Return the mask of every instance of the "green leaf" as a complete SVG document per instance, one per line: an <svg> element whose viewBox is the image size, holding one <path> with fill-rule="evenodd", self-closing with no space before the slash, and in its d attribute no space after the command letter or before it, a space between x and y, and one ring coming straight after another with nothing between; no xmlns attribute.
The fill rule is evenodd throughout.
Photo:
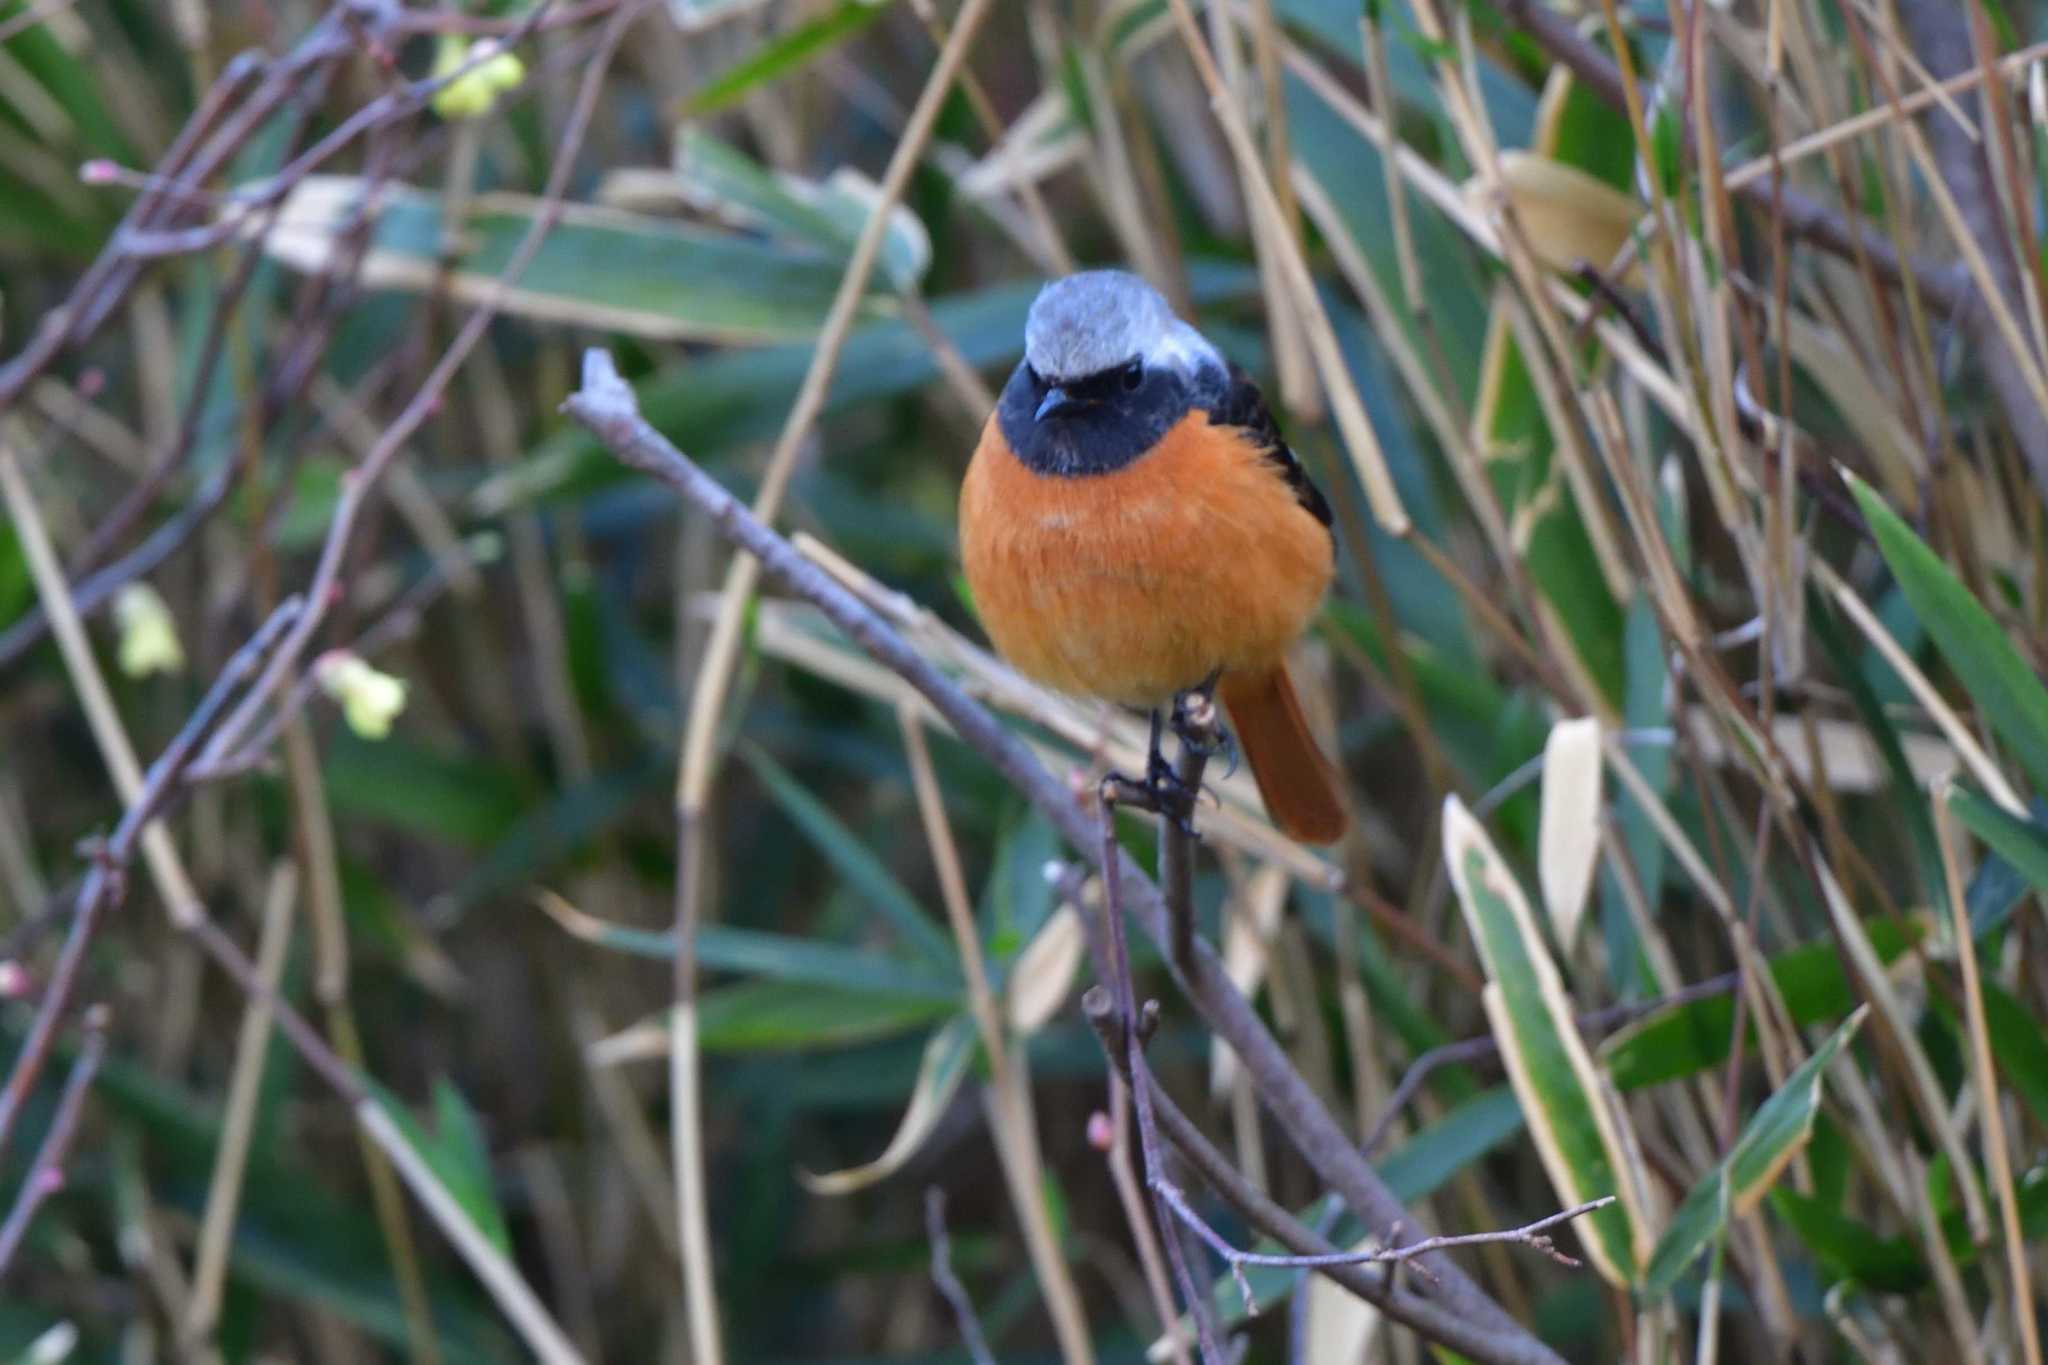
<svg viewBox="0 0 2048 1365"><path fill-rule="evenodd" d="M775 173L738 150L696 128L685 128L678 141L675 173L691 199L710 203L727 216L734 216L782 238L816 248L841 261L851 255L873 206L866 196L839 179L817 182ZM905 206L894 206L877 265L897 289L906 289L919 283L931 259L931 242L921 222Z"/></svg>
<svg viewBox="0 0 2048 1365"><path fill-rule="evenodd" d="M330 800L337 814L372 820L468 848L484 847L498 841L520 816L520 783L514 775L496 765L416 746L396 737L374 743L340 729L325 747L322 770Z"/></svg>
<svg viewBox="0 0 2048 1365"><path fill-rule="evenodd" d="M1770 1191L1770 1207L1788 1224L1834 1280L1848 1280L1879 1293L1904 1294L1915 1293L1928 1282L1928 1269L1911 1239L1882 1237L1871 1227L1791 1188L1781 1188Z"/></svg>
<svg viewBox="0 0 2048 1365"><path fill-rule="evenodd" d="M1705 1248L1721 1236L1729 1220L1752 1210L1811 1135L1825 1069L1859 1029L1867 1007L1862 1007L1821 1045L1753 1115L1725 1160L1696 1184L1671 1221L1644 1275L1643 1294L1651 1302L1663 1299Z"/></svg>
<svg viewBox="0 0 2048 1365"><path fill-rule="evenodd" d="M944 1017L957 1009L957 1001L943 1001L916 995L886 995L799 982L758 980L709 991L699 1000L698 1019L700 1045L706 1052L736 1052L847 1046L899 1034Z"/></svg>
<svg viewBox="0 0 2048 1365"><path fill-rule="evenodd" d="M1574 1019L1574 1010L1523 891L1483 829L1454 794L1444 801L1442 835L1445 863L1489 979L1482 998L1510 1080L1556 1194L1568 1208L1612 1194L1617 1202L1584 1217L1578 1227L1590 1261L1611 1284L1634 1284L1645 1260L1649 1235L1640 1205L1641 1172L1631 1167L1633 1142L1623 1136L1627 1113L1609 1101Z"/></svg>
<svg viewBox="0 0 2048 1365"><path fill-rule="evenodd" d="M2048 1124L2048 1033L2037 1016L1993 979L1980 976L1979 985L1986 1018L1987 1031L1999 1075L2010 1085L2042 1124Z"/></svg>
<svg viewBox="0 0 2048 1365"><path fill-rule="evenodd" d="M2039 892L2048 892L2048 831L2035 821L2018 818L1999 805L1959 784L1949 787L1948 805L1964 824ZM2001 926L2017 902L2005 897L1989 898L1982 918L1972 917L1972 933L1979 938Z"/></svg>
<svg viewBox="0 0 2048 1365"><path fill-rule="evenodd" d="M508 1256L512 1254L511 1240L495 1191L488 1145L477 1116L454 1085L444 1077L435 1081L433 1095L436 1129L437 1169L457 1201L486 1234Z"/></svg>
<svg viewBox="0 0 2048 1365"><path fill-rule="evenodd" d="M657 339L741 342L812 337L828 312L843 272L840 262L813 249L618 209L571 205L556 223L501 306L505 314ZM371 290L425 293L445 286L459 298L474 298L494 288L542 207L539 199L511 194L479 195L461 223L462 256L444 276L441 260L444 229L442 196L384 183L374 236L362 264L362 282ZM326 268L352 227L365 182L347 176L312 176L295 189L282 208L279 228L263 238L265 250L295 270L310 274Z"/></svg>
<svg viewBox="0 0 2048 1365"><path fill-rule="evenodd" d="M1463 1170L1513 1137L1524 1125L1522 1106L1510 1086L1502 1085L1483 1091L1456 1105L1440 1119L1423 1128L1379 1165L1380 1174L1399 1198L1406 1203L1427 1198Z"/></svg>
<svg viewBox="0 0 2048 1365"><path fill-rule="evenodd" d="M833 46L853 36L875 20L887 6L878 0L846 0L779 35L743 60L705 83L686 103L682 114L694 118L732 105L756 87L790 73Z"/></svg>
<svg viewBox="0 0 2048 1365"><path fill-rule="evenodd" d="M956 976L937 974L922 964L907 964L877 952L796 936L724 925L703 925L697 931L696 950L700 968L727 971L763 978L950 1001L959 999L963 984ZM675 948L672 933L633 929L567 909L550 911L564 928L587 943L639 957L673 960Z"/></svg>
<svg viewBox="0 0 2048 1365"><path fill-rule="evenodd" d="M1683 173L1683 133L1678 111L1669 100L1659 103L1650 130L1650 163L1664 194L1667 198L1675 198L1681 190Z"/></svg>
<svg viewBox="0 0 2048 1365"><path fill-rule="evenodd" d="M1925 888L1938 921L1949 915L1947 888L1930 811L1918 797L1922 788L1907 759L1895 725L1868 676L1853 656L1836 623L1832 607L1817 588L1808 587L1808 618L1813 632L1826 653L1838 684L1846 691L1885 764L1895 799L1889 808L1894 818L1902 819L1912 843L1921 886Z"/></svg>
<svg viewBox="0 0 2048 1365"><path fill-rule="evenodd" d="M487 1145L479 1121L454 1086L444 1078L437 1078L433 1089L434 1131L430 1134L397 1095L373 1081L367 1082L381 1107L459 1205L495 1245L508 1256L513 1255L509 1235L496 1195Z"/></svg>
<svg viewBox="0 0 2048 1365"><path fill-rule="evenodd" d="M1687 1077L1723 1062L1729 1054L1734 1019L1732 998L1723 994L1661 1011L1612 1036L1602 1047L1602 1059L1618 1089L1628 1091ZM1828 1023L1847 1014L1856 1003L1832 941L1823 941L1785 951L1769 959L1769 970L1795 1024L1802 1027ZM1866 921L1867 932L1880 958L1888 964L1924 936L1924 927L1916 920L1903 927L1885 918Z"/></svg>
<svg viewBox="0 0 2048 1365"><path fill-rule="evenodd" d="M2048 692L2012 644L2008 634L1940 559L1868 485L1851 473L1845 476L1887 562L1914 611L1995 732L2005 741L2037 791L2048 792Z"/></svg>
<svg viewBox="0 0 2048 1365"><path fill-rule="evenodd" d="M951 964L958 960L952 939L940 929L882 861L821 802L757 746L743 745L735 752L761 782L775 802L821 852L853 890L893 926L906 945L928 961Z"/></svg>

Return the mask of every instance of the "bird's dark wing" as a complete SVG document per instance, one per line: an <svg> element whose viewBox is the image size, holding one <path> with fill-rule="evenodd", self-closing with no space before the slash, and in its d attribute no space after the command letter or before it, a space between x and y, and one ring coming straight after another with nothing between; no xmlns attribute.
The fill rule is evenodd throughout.
<svg viewBox="0 0 2048 1365"><path fill-rule="evenodd" d="M1328 528L1333 520L1331 508L1281 434L1277 422L1257 385L1241 367L1231 364L1222 393L1209 411L1214 424L1241 427L1290 487L1301 505Z"/></svg>

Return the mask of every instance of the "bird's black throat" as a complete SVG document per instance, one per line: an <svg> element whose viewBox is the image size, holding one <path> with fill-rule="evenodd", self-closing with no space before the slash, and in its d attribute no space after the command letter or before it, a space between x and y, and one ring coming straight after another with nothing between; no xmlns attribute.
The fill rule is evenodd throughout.
<svg viewBox="0 0 2048 1365"><path fill-rule="evenodd" d="M1192 409L1212 407L1227 381L1222 369L1205 367L1194 379L1168 367L1146 367L1131 383L1122 367L1060 384L1071 401L1040 420L1035 414L1053 386L1021 361L1001 393L996 416L1004 439L1019 461L1036 473L1067 478L1113 473L1143 456Z"/></svg>

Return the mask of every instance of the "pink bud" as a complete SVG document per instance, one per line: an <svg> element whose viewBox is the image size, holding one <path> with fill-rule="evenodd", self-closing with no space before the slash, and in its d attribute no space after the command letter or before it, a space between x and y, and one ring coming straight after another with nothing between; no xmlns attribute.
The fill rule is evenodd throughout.
<svg viewBox="0 0 2048 1365"><path fill-rule="evenodd" d="M1115 1139L1114 1127L1108 1114L1099 1110L1091 1113L1087 1122L1086 1133L1089 1144L1099 1151L1108 1152L1113 1147Z"/></svg>
<svg viewBox="0 0 2048 1365"><path fill-rule="evenodd" d="M106 383L105 372L96 366L82 372L77 381L76 389L79 396L89 401L96 398L104 390Z"/></svg>
<svg viewBox="0 0 2048 1365"><path fill-rule="evenodd" d="M82 182L89 185L106 185L114 183L119 173L119 167L111 160L100 157L83 162L79 169L79 175Z"/></svg>
<svg viewBox="0 0 2048 1365"><path fill-rule="evenodd" d="M40 1185L43 1193L52 1193L62 1188L66 1182L65 1172L59 1167L52 1166L43 1171L40 1178Z"/></svg>
<svg viewBox="0 0 2048 1365"><path fill-rule="evenodd" d="M0 960L0 999L22 999L29 994L32 982L28 971L17 960Z"/></svg>

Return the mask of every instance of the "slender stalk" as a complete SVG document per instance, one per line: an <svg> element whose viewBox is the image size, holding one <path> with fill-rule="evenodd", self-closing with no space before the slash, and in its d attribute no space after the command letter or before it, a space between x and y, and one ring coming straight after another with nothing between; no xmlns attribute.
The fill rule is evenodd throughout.
<svg viewBox="0 0 2048 1365"><path fill-rule="evenodd" d="M689 714L681 749L676 800L678 857L675 928L677 942L670 1027L671 1140L677 1171L678 1223L684 1255L685 1296L697 1365L716 1365L723 1358L717 1333L708 1217L705 1210L695 1003L695 932L702 920L704 828L710 788L718 767L715 744L737 661L744 610L758 582L758 562L742 552L731 561L722 591L718 613L689 689ZM831 381L886 236L890 216L921 159L940 110L992 5L991 0L966 0L907 121L846 266L808 368L771 456L755 499L755 513L772 521L778 512L800 448L823 409Z"/></svg>
<svg viewBox="0 0 2048 1365"><path fill-rule="evenodd" d="M2026 1365L2041 1365L2042 1351L2035 1313L2027 1244L2022 1231L2001 1097L1989 1037L1973 931L1969 921L1959 864L1950 800L1954 786L1947 783L1933 795L1935 820L1953 922L1954 946L1960 971L1971 1046L1971 1068L1976 1087L1987 1173L1999 1196L2008 1271L2012 1281L2011 1310Z"/></svg>
<svg viewBox="0 0 2048 1365"><path fill-rule="evenodd" d="M197 1240L192 1282L183 1329L186 1342L196 1344L210 1339L216 1326L256 1112L256 1106L273 1023L267 996L245 1001L219 1143ZM270 992L278 990L290 942L299 877L296 864L282 860L272 873L263 908L256 965L259 979Z"/></svg>
<svg viewBox="0 0 2048 1365"><path fill-rule="evenodd" d="M985 957L941 791L917 710L906 703L898 707L898 720L911 770L915 795L939 877L943 902L967 983L970 1006L989 1067L987 1110L1037 1281L1046 1298L1064 1360L1086 1363L1094 1358L1084 1309L1041 1196L1043 1173L1023 1078L1014 1066L994 993L987 976Z"/></svg>

